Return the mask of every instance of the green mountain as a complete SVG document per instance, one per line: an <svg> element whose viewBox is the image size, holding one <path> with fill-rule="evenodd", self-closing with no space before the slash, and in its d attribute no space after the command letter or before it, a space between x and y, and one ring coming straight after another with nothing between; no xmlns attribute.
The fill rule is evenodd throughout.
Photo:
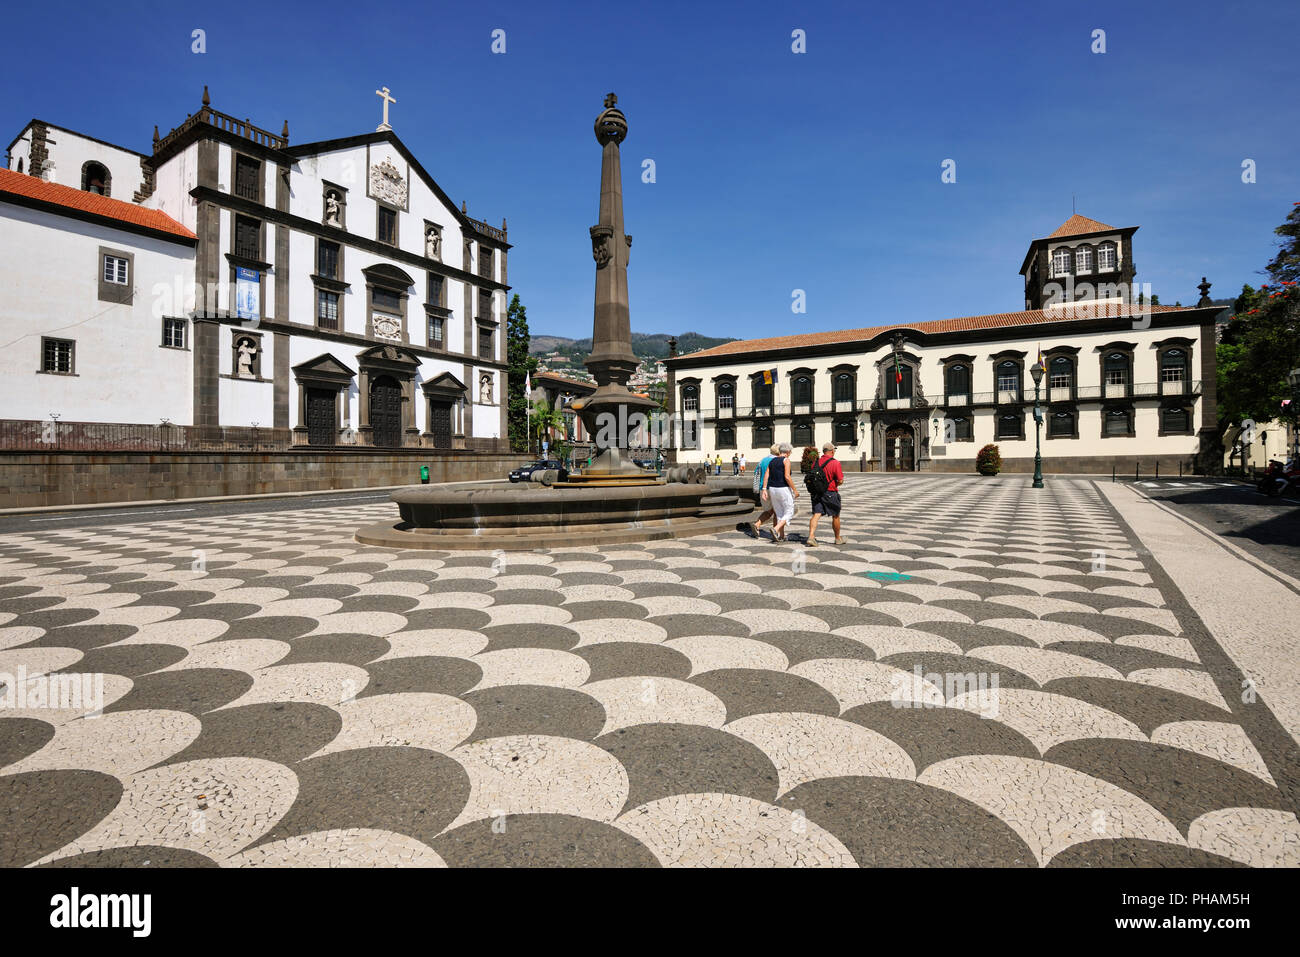
<svg viewBox="0 0 1300 957"><path fill-rule="evenodd" d="M543 355L556 351L572 365L579 366L592 349L592 338L576 339L545 335L533 335L530 342L529 352L533 355ZM669 334L643 334L634 332L630 335L633 353L643 361L667 358ZM704 336L693 331L678 335L678 354L692 352L735 340L734 338L719 338Z"/></svg>

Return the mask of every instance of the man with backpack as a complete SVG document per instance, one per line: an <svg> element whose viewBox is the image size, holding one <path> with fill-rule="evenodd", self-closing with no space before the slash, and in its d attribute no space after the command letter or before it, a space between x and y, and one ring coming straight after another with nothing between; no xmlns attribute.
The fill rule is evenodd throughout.
<svg viewBox="0 0 1300 957"><path fill-rule="evenodd" d="M816 540L815 533L820 517L824 514L831 517L836 544L845 544L841 534L841 501L838 489L844 480L841 464L834 457L836 446L828 441L823 447L823 454L816 462L812 470L805 475L805 484L812 500L812 514L809 531L805 541L807 548L821 544Z"/></svg>

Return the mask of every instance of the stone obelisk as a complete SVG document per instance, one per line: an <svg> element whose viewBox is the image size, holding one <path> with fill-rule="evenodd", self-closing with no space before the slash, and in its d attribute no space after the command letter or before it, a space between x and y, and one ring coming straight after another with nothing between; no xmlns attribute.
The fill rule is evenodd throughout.
<svg viewBox="0 0 1300 957"><path fill-rule="evenodd" d="M603 150L598 224L589 229L596 269L592 352L584 362L598 384L595 393L572 404L600 452L591 467L582 471L591 480L607 479L616 484L625 484L631 479L654 481L624 455L629 439L629 422L635 423L637 413L646 416L660 407L652 398L632 394L626 384L640 364L631 347L627 269L632 238L624 233L620 146L628 131L627 119L617 107L617 97L611 92L605 99L605 108L595 121L595 135Z"/></svg>

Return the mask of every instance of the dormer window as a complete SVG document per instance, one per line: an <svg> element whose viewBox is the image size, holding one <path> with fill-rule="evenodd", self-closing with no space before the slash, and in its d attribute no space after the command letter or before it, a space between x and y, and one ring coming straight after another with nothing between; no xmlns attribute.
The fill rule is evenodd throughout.
<svg viewBox="0 0 1300 957"><path fill-rule="evenodd" d="M1075 261L1076 273L1081 274L1085 274L1093 272L1094 264L1094 253L1092 247L1082 246L1077 249L1075 255Z"/></svg>
<svg viewBox="0 0 1300 957"><path fill-rule="evenodd" d="M1102 272L1112 271L1117 268L1117 249L1115 243L1111 242L1101 243L1098 249L1098 270Z"/></svg>
<svg viewBox="0 0 1300 957"><path fill-rule="evenodd" d="M1070 274L1070 266L1071 254L1069 248L1059 248L1052 253L1052 276L1064 276Z"/></svg>

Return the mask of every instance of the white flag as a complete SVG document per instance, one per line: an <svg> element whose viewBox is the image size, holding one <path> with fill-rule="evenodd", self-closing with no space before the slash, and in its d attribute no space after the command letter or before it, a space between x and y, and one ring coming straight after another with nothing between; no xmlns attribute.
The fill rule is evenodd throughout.
<svg viewBox="0 0 1300 957"><path fill-rule="evenodd" d="M525 394L527 395L532 392L531 381L531 377L530 372L526 371Z"/></svg>

